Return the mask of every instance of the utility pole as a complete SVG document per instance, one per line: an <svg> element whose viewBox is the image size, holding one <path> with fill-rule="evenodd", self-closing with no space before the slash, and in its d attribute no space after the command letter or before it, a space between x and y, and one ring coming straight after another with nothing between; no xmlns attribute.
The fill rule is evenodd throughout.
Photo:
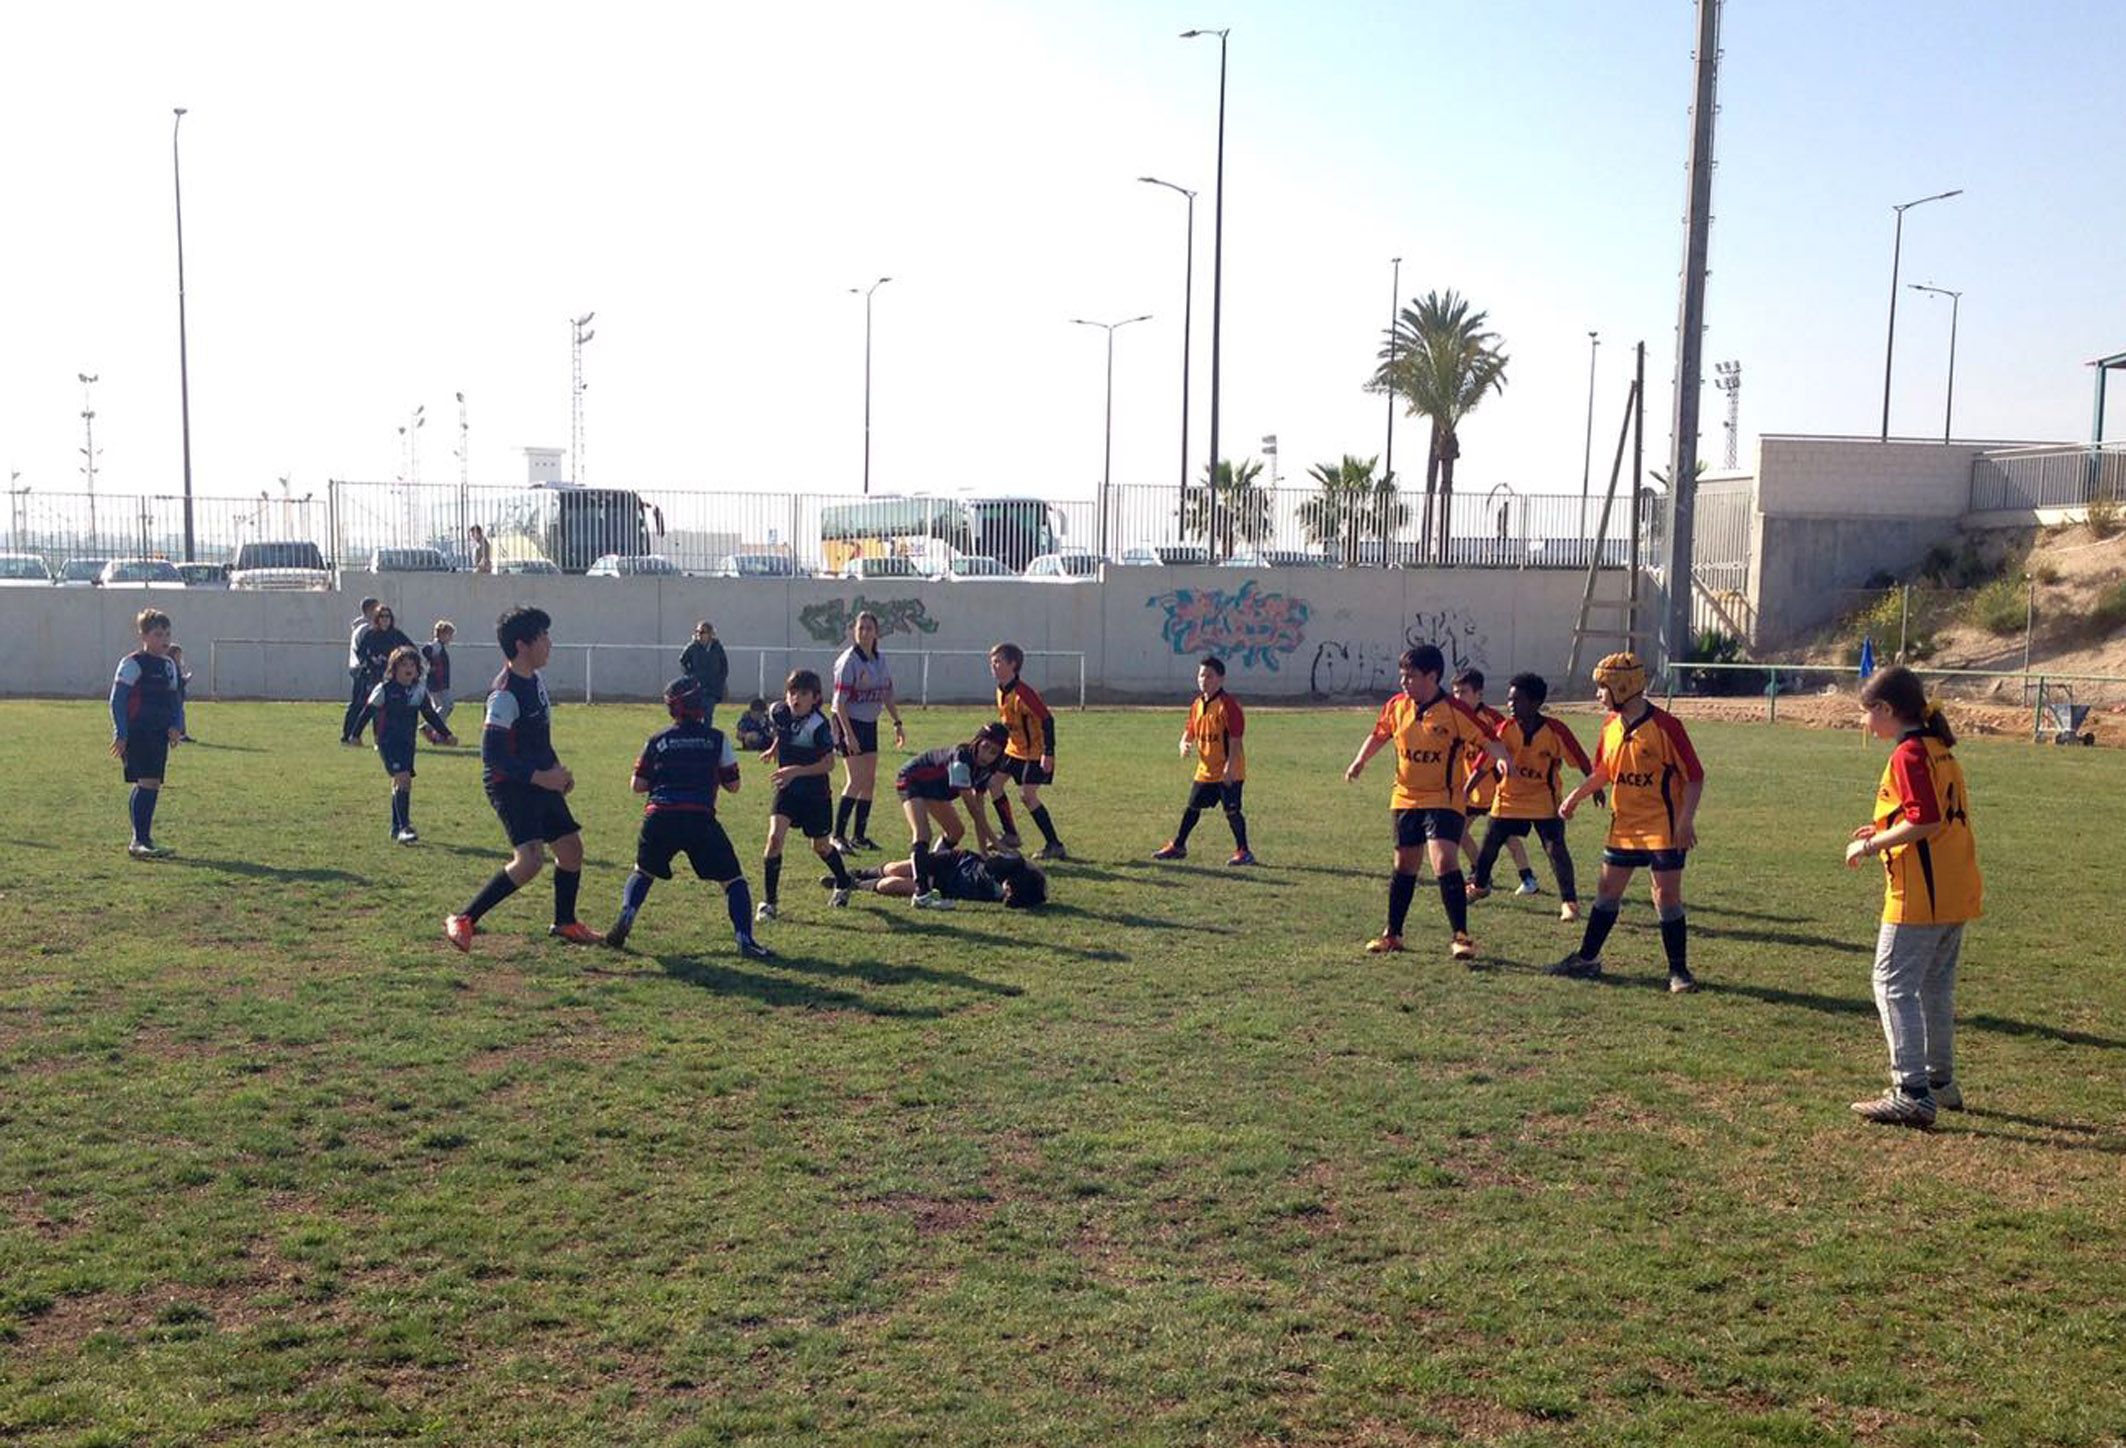
<svg viewBox="0 0 2126 1448"><path fill-rule="evenodd" d="M81 449L85 462L81 470L85 476L89 507L89 524L90 548L92 552L97 548L96 473L98 453L93 437L93 424L95 417L90 389L99 379L97 375L80 373L76 375L82 386L84 399L81 417L84 423L85 442Z"/></svg>
<svg viewBox="0 0 2126 1448"><path fill-rule="evenodd" d="M583 349L596 335L589 325L596 315L593 311L572 319L571 454L571 482L581 487L587 480L587 469L584 457L584 396L587 386L583 378Z"/></svg>
<svg viewBox="0 0 2126 1448"><path fill-rule="evenodd" d="M1667 593L1660 637L1662 659L1668 667L1688 659L1691 650L1693 522L1697 465L1706 280L1714 157L1714 125L1722 0L1699 0L1685 250L1678 326L1674 413L1669 474L1668 531L1664 576Z"/></svg>

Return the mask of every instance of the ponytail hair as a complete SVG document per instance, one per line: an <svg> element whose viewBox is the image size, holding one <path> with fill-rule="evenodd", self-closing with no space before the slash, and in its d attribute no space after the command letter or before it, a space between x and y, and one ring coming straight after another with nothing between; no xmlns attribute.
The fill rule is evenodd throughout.
<svg viewBox="0 0 2126 1448"><path fill-rule="evenodd" d="M1863 705L1884 704L1902 724L1951 747L1955 746L1956 736L1938 701L1930 698L1917 674L1905 667L1892 665L1877 672L1863 684L1860 695Z"/></svg>

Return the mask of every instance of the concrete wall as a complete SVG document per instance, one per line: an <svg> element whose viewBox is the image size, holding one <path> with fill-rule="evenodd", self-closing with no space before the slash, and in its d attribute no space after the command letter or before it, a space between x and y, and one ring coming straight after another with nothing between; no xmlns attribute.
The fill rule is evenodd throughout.
<svg viewBox="0 0 2126 1448"><path fill-rule="evenodd" d="M1546 674L1560 694L1586 692L1561 681L1585 575L1567 570L1283 570L1111 568L1102 580L1068 584L978 581L857 587L834 580L504 578L463 575L344 576L339 592L288 594L102 589L0 589L0 694L93 697L106 692L114 663L134 645L133 615L150 602L172 614L199 696L344 699L346 638L361 595L384 597L409 635L424 640L435 618L455 620L458 694L480 694L497 663L491 623L506 606L530 601L555 617L550 685L563 697L651 697L671 675L696 619L712 619L732 658L732 694L748 694L763 674L776 686L790 667L826 668L860 606L882 614L898 687L912 700L927 686L934 702L985 699L991 686L983 654L1006 637L1031 651L1082 651L1088 688L1097 697L1183 698L1192 688L1197 658L1210 651L1227 658L1234 692L1259 699L1384 694L1396 686L1395 656L1412 642L1438 642L1453 664L1474 664L1498 679L1523 668ZM1078 660L1035 657L1028 679L1065 700L1075 699ZM1603 595L1622 595L1621 579L1607 578Z"/></svg>

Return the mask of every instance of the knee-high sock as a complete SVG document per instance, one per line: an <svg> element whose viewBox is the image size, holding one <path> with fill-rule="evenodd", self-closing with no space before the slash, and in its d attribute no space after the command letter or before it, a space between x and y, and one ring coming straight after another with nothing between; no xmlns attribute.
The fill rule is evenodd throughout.
<svg viewBox="0 0 2126 1448"><path fill-rule="evenodd" d="M1458 868L1438 875L1437 884L1451 929L1457 934L1466 934L1468 909L1466 878Z"/></svg>
<svg viewBox="0 0 2126 1448"><path fill-rule="evenodd" d="M519 888L509 876L505 869L496 873L460 913L472 920L476 921Z"/></svg>
<svg viewBox="0 0 2126 1448"><path fill-rule="evenodd" d="M1243 811L1238 808L1228 805L1225 810L1226 815L1237 849L1244 852L1248 849L1247 828Z"/></svg>
<svg viewBox="0 0 2126 1448"><path fill-rule="evenodd" d="M1681 905L1660 910L1660 931L1668 967L1671 973L1687 972L1687 927L1685 911Z"/></svg>
<svg viewBox="0 0 2126 1448"><path fill-rule="evenodd" d="M1575 871L1562 824L1542 834L1541 841L1554 873L1561 902L1574 903L1577 899Z"/></svg>
<svg viewBox="0 0 2126 1448"><path fill-rule="evenodd" d="M777 903L779 894L779 883L782 866L782 857L779 853L766 856L764 860L764 898L766 903L773 905Z"/></svg>
<svg viewBox="0 0 2126 1448"><path fill-rule="evenodd" d="M632 919L645 901L654 883L653 877L637 869L631 872L624 885L620 912L623 918Z"/></svg>
<svg viewBox="0 0 2126 1448"><path fill-rule="evenodd" d="M142 844L152 843L152 822L159 791L135 784L128 803L134 842Z"/></svg>
<svg viewBox="0 0 2126 1448"><path fill-rule="evenodd" d="M834 833L836 837L846 837L846 832L857 802L854 798L845 794L840 798L837 807ZM768 898L773 899L772 890Z"/></svg>
<svg viewBox="0 0 2126 1448"><path fill-rule="evenodd" d="M1399 937L1403 932L1409 910L1414 897L1417 881L1416 875L1397 871L1391 875L1386 935Z"/></svg>
<svg viewBox="0 0 2126 1448"><path fill-rule="evenodd" d="M868 837L868 823L871 815L873 801L869 799L858 799L855 804L854 815L855 838L862 839Z"/></svg>
<svg viewBox="0 0 2126 1448"><path fill-rule="evenodd" d="M1007 796L997 795L993 800L1001 832L1007 834L1017 834L1017 829L1013 808Z"/></svg>
<svg viewBox="0 0 2126 1448"><path fill-rule="evenodd" d="M395 786L391 793L391 809L392 825L394 833L410 829L410 787Z"/></svg>
<svg viewBox="0 0 2126 1448"><path fill-rule="evenodd" d="M736 937L741 940L750 938L753 907L748 882L741 876L726 886L726 906Z"/></svg>
<svg viewBox="0 0 2126 1448"><path fill-rule="evenodd" d="M564 869L557 865L554 872L554 924L564 926L575 922L577 900L581 882L581 871Z"/></svg>
<svg viewBox="0 0 2126 1448"><path fill-rule="evenodd" d="M840 852L831 848L823 858L836 882L836 888L845 890L851 888L853 883Z"/></svg>
<svg viewBox="0 0 2126 1448"><path fill-rule="evenodd" d="M1505 837L1499 828L1498 822L1494 820L1488 825L1479 850L1475 866L1474 879L1477 886L1483 889L1490 889L1497 859L1503 845Z"/></svg>
<svg viewBox="0 0 2126 1448"><path fill-rule="evenodd" d="M1060 845L1060 840L1054 828L1046 806L1035 806L1030 811L1030 815L1047 843L1052 846Z"/></svg>
<svg viewBox="0 0 2126 1448"><path fill-rule="evenodd" d="M1194 808L1186 808L1183 813L1174 840L1175 845L1185 846L1192 832L1199 820L1201 812Z"/></svg>
<svg viewBox="0 0 2126 1448"><path fill-rule="evenodd" d="M1588 917L1579 954L1584 961L1599 959L1603 945L1618 918L1621 901L1598 897Z"/></svg>

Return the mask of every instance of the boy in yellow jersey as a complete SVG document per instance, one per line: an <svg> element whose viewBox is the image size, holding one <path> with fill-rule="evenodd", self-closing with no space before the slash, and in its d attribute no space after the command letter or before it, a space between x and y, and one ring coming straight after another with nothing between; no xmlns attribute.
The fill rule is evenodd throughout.
<svg viewBox="0 0 2126 1448"><path fill-rule="evenodd" d="M1055 719L1038 692L1020 678L1026 656L1020 646L1006 641L993 647L988 658L997 687L998 716L1009 734L1004 757L991 786L1001 827L1007 840L1015 843L1016 830L1005 794L1006 777L1020 784L1020 798L1045 840L1035 859L1064 860L1069 856L1040 797L1041 788L1055 779Z"/></svg>
<svg viewBox="0 0 2126 1448"><path fill-rule="evenodd" d="M1473 872L1479 863L1479 852L1475 834L1477 821L1491 815L1502 773L1482 758L1482 750L1471 749L1469 761L1470 777L1467 789L1467 826L1460 846ZM1471 710L1488 736L1497 739L1506 717L1484 702L1485 675L1480 669L1466 668L1455 674L1452 684L1452 696ZM1524 845L1517 834L1508 834L1503 841L1511 855L1520 881L1515 894L1527 896L1541 893ZM1489 870L1474 873L1470 887L1470 899L1479 900L1489 896Z"/></svg>
<svg viewBox="0 0 2126 1448"><path fill-rule="evenodd" d="M1429 856L1452 935L1451 956L1475 969L1477 952L1467 930L1467 889L1459 864L1471 745L1481 749L1489 762L1505 762L1505 748L1488 738L1472 712L1440 689L1445 662L1439 648L1428 644L1407 649L1398 661L1402 691L1388 701L1344 776L1355 783L1371 757L1393 741L1397 764L1391 807L1394 824L1394 871L1390 878L1387 929L1365 946L1370 954L1402 952L1402 934L1422 861Z"/></svg>
<svg viewBox="0 0 2126 1448"><path fill-rule="evenodd" d="M1860 691L1866 726L1876 738L1896 741L1878 786L1872 819L1854 831L1844 853L1848 867L1879 855L1886 871L1885 897L1873 974L1874 991L1891 1058L1891 1088L1879 1097L1852 1103L1852 1110L1871 1123L1928 1128L1940 1109L1961 1110L1965 1104L1953 1070L1953 990L1965 923L1982 914L1982 892L1964 772L1952 753L1954 731L1911 670L1893 666L1873 675Z"/></svg>
<svg viewBox="0 0 2126 1448"><path fill-rule="evenodd" d="M1186 859L1188 838L1204 810L1221 803L1236 845L1228 866L1252 866L1256 861L1250 850L1242 800L1245 777L1244 735L1245 719L1240 703L1224 690L1226 666L1220 657L1207 656L1200 662L1197 677L1199 696L1192 702L1187 723L1180 741L1180 752L1185 759L1193 750L1197 758L1193 787L1176 835L1151 858L1164 861Z"/></svg>
<svg viewBox="0 0 2126 1448"><path fill-rule="evenodd" d="M1604 657L1593 670L1598 700L1611 712L1600 735L1593 773L1560 802L1559 817L1569 821L1581 800L1608 786L1612 816L1595 899L1579 949L1547 969L1553 975L1588 979L1601 973L1601 949L1616 921L1625 889L1638 867L1649 867L1672 994L1694 992L1697 984L1687 965L1687 927L1681 881L1687 854L1696 843L1695 820L1705 775L1681 722L1646 698L1646 670L1635 654L1619 653Z"/></svg>
<svg viewBox="0 0 2126 1448"><path fill-rule="evenodd" d="M1575 874L1563 823L1558 817L1561 769L1568 761L1586 777L1594 768L1570 729L1562 721L1543 713L1548 683L1539 675L1524 672L1510 679L1507 696L1510 715L1498 727L1495 736L1511 755L1511 763L1500 773L1491 816L1469 893L1472 901L1488 896L1492 872L1503 841L1518 847L1520 838L1533 830L1552 865L1562 903L1559 917L1564 923L1579 920Z"/></svg>

